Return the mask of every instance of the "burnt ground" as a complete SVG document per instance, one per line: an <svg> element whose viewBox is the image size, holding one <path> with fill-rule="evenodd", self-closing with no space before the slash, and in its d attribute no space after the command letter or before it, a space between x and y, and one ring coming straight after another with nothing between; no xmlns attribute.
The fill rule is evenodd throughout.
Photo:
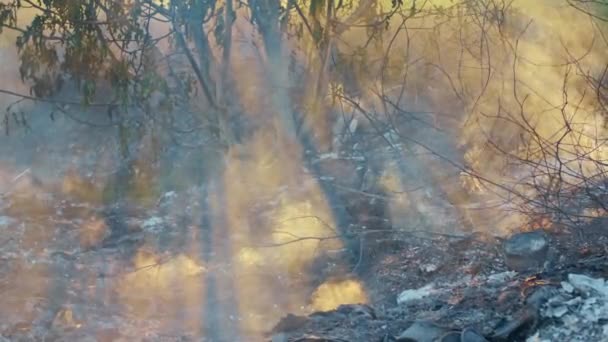
<svg viewBox="0 0 608 342"><path fill-rule="evenodd" d="M387 226L370 225L369 233L378 227L379 232L365 235L363 251L350 267L343 267L340 273L318 264L319 278L312 289L329 279L355 278L363 283L369 299L367 305L346 305L329 312L295 312L277 323L275 329L260 338L258 332L237 336L230 334L232 312L226 310L204 324L217 327L214 336L202 335L198 329L178 324L180 319L163 308L172 298L149 298L158 294L172 294L174 288L162 285L124 290L124 284L133 279L144 284L154 278L138 277L141 272L132 262L135 253L144 246L151 247L154 259L149 268L154 277L166 266L168 270L187 268L189 273L177 277L176 281L208 283L208 274L216 273L215 283L228 280L237 284L244 282L224 274L229 265L221 259L200 269L189 262L201 257L185 248L197 222L187 220L201 216L200 189L166 193L150 208L125 208L117 213L100 203L66 195L59 189L38 184L31 178L0 199L0 336L9 341L272 341L405 341L404 332L419 334L413 341L436 341L445 333L471 328L490 341L604 341L608 335L608 286L598 280L608 278L608 238L605 219L598 219L579 229L556 226L546 229L549 251L544 269L512 273L505 264L504 247L505 238L482 233L466 234L448 234L394 230ZM298 285L285 281L269 294L289 291ZM268 316L269 328L289 311L281 310ZM583 286L573 275L583 275L599 281ZM233 298L217 296L223 307L234 307ZM183 304L184 312L200 311L197 302ZM98 222L105 222L111 229L104 233L97 232ZM201 288L194 286L185 290L200 293ZM268 279L277 279L277 274L269 274ZM132 310L144 305L145 311ZM164 210L162 199L169 203Z"/></svg>
<svg viewBox="0 0 608 342"><path fill-rule="evenodd" d="M40 192L31 197L23 190L19 196L4 199L0 219L3 239L0 243L0 308L3 318L0 324L0 340L17 341L274 341L450 341L450 333L459 334L466 331L474 335L462 341L504 341L604 341L608 335L608 288L603 279L608 278L608 247L605 220L597 219L586 227L574 230L562 227L547 229L549 251L542 269L519 272L511 272L505 264L504 248L505 238L479 233L464 235L386 230L374 235L377 239L365 239L364 251L349 270L338 277L336 272L327 272L318 282L355 278L364 284L369 300L366 305L344 305L333 311L269 315L268 320L288 314L261 338L256 331L246 335L230 335L233 313L228 310L203 323L216 328L213 336L201 334L199 329L175 323L175 328L165 329L162 324L180 320L162 306L173 299L162 297L175 291L201 291L197 286L190 288L183 284L209 282L208 275L216 274L215 282L230 280L236 284L245 280L231 279L223 260L200 267L189 262L182 253L189 224L180 219L180 215L196 209L197 202L178 195L171 201L180 209L175 215L166 213L161 209L131 208L117 214L101 206L78 204ZM101 218L111 225L115 214L123 217L119 237L110 230L100 244L85 248L77 247L96 237L82 234L82 226L90 227L91 234L95 235L95 218ZM132 263L135 254L143 245L156 246L151 264L144 266L153 278L136 278L142 270ZM148 288L146 283L166 271L173 269L188 269L188 274L170 273L180 285L165 287L161 284ZM228 309L234 306L233 298L217 296L218 305ZM196 301L183 304L185 312L200 310ZM277 293L292 290L295 284L287 282L276 288ZM28 212L19 212L23 200L29 203ZM142 305L148 309L140 312L135 309ZM123 286L134 280L125 293Z"/></svg>
<svg viewBox="0 0 608 342"><path fill-rule="evenodd" d="M599 292L568 286L569 274L581 274L596 279L608 277L608 238L603 220L599 219L579 230L569 230L563 227L546 231L550 244L547 261L542 269L519 273L510 271L505 265L503 253L504 239L481 234L474 234L464 237L444 235L397 233L378 247L380 253L369 267L358 273L367 285L371 300L369 305L345 305L333 311L315 313L307 317L287 316L276 326L270 337L276 341L483 341L482 336L491 341L602 341L608 338L608 314L605 299ZM458 337L462 330L471 328L478 333L465 337ZM592 315L580 313L593 306ZM405 331L410 331L410 339L400 335ZM554 312L554 307L560 307L559 313ZM410 298L398 298L409 293Z"/></svg>
<svg viewBox="0 0 608 342"><path fill-rule="evenodd" d="M190 266L188 255L194 261L201 257L194 252L184 252L191 226L198 222L183 222L189 218L200 216L199 193L174 201L175 210L136 208L116 215L99 203L66 197L63 190L68 184L59 184L58 189L26 183L23 187L9 187L16 196L4 195L0 203L0 341L272 341L393 341L409 329L418 330L416 341L435 341L445 333L471 328L490 341L603 341L608 339L608 290L600 279L608 278L606 222L601 219L577 230L556 226L548 230L550 251L545 269L517 273L508 271L503 253L504 239L486 234L457 235L396 231L384 226L376 241L365 239L364 253L338 278L351 277L363 282L369 298L368 305L346 305L334 311L307 314L296 312L277 323L277 328L260 338L256 335L234 336L221 324L230 321L232 313L227 311L204 324L219 327L214 336L201 336L200 331L179 324L180 318L165 310L162 304L170 301L158 295L158 305L148 297L171 292L174 288L154 287L140 293L138 288L119 295L110 291L122 290L123 280L140 271L132 264L133 254L143 246L155 246L150 253L160 260L149 268L162 273L164 264L169 269ZM195 267L177 281L207 281L205 271L216 272L221 281L227 266L221 262L206 265L206 270ZM33 160L62 155L59 147L49 144ZM99 245L81 248L99 240L97 228L102 220L112 228ZM75 163L87 170L92 169L99 155ZM599 281L583 286L573 275L584 275ZM317 284L337 275L329 269L321 273ZM201 311L194 301L184 303L185 312ZM130 312L137 304L151 308L152 313ZM293 285L287 282L273 292L289 291ZM9 183L24 169L16 168L8 177ZM55 171L56 166L49 161L46 168ZM273 326L276 315L272 314L268 325ZM117 225L113 223L115 216L122 216ZM234 305L228 297L223 306ZM72 186L77 190L84 188L79 183ZM178 328L166 328L167 322ZM201 292L197 286L189 291Z"/></svg>

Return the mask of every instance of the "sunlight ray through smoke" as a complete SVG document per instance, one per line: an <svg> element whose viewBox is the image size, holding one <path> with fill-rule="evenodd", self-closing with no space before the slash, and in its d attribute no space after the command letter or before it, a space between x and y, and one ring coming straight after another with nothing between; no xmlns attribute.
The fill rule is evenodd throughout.
<svg viewBox="0 0 608 342"><path fill-rule="evenodd" d="M332 310L345 303L368 303L364 282L353 276L353 265L340 265L334 280L319 270L318 263L342 251L353 252L343 232L352 227L344 226L325 184L353 178L368 186L344 186L350 193L386 201L392 229L453 232L478 230L500 235L523 226L524 215L504 211L537 195L533 175L544 172L562 181L578 184L581 178L603 174L608 153L603 105L597 94L597 79L602 81L606 56L605 25L561 1L455 1L449 0L403 1L401 12L379 23L375 14L391 12L395 1L352 1L336 11L334 21L327 20L327 8L297 0L304 13L292 13L281 23L283 31L275 51L246 6L236 8L231 54L226 61L218 33L209 34L209 66L201 66L198 77L219 79L225 64L231 76L212 85L211 93L222 94L226 82L234 91L212 106L199 86L167 107L162 94L156 106L123 119L169 118L142 125L110 124L100 140L117 151L95 151L97 159L80 168L61 165L62 172L40 167L57 179L42 186L31 176L10 185L4 214L23 219L18 247L34 256L49 254L72 257L64 241L76 241L86 260L106 268L85 270L80 283L92 303L115 300L128 318L151 323L159 333L183 330L206 336L212 330L239 330L240 335L267 330L286 312L307 313L313 310ZM49 297L65 283L56 271L20 258L8 274L15 286L2 299L0 307L22 311L26 320L34 319L33 298ZM153 229L125 213L119 220L142 241L134 241L131 252L106 262L102 253L124 253L107 239L116 235L109 215L93 210L120 201L163 218L164 227ZM163 79L192 67L168 38L149 51L152 67ZM31 89L19 79L13 32L0 35L1 78L12 89L28 95ZM314 173L312 152L342 158L341 147L352 149L367 169L338 161L330 178ZM63 210L78 224L43 229L40 219L56 215L55 201L86 203ZM199 131L203 144L178 143L174 131L165 136L157 131L190 116L182 131ZM238 127L226 146L207 137L222 131L226 112L237 118L226 125ZM68 137L54 137L71 154L64 159L75 165L85 158L82 150L67 143ZM166 189L191 191L165 208L161 202ZM152 39L171 33L170 21L151 23ZM30 156L13 155L15 159L43 166L46 153L38 151ZM75 310L60 307L58 317L72 325L80 324ZM37 106L23 103L18 107L38 113L52 110L51 104ZM194 167L187 170L172 149L179 145L190 152L181 157ZM28 23L39 10L23 9L18 21ZM14 166L3 160L0 164L0 184L5 188L4 170ZM352 217L371 210L368 202L352 209ZM16 101L12 96L0 95L2 105ZM195 51L198 47L188 41L183 49ZM211 28L221 20L215 18L204 24ZM97 272L108 278L101 285ZM362 14L358 6L371 4ZM170 171L158 170L163 162ZM96 118L112 115L95 112ZM85 109L71 110L84 115Z"/></svg>

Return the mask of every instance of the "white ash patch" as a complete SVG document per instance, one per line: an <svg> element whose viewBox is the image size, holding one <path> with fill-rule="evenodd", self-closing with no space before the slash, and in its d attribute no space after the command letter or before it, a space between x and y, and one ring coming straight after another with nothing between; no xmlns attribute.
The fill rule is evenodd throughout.
<svg viewBox="0 0 608 342"><path fill-rule="evenodd" d="M435 285L433 284L429 284L421 288L415 289L409 289L404 291L398 296L397 301L398 304L401 305L405 304L411 301L422 299L436 292Z"/></svg>
<svg viewBox="0 0 608 342"><path fill-rule="evenodd" d="M419 266L420 271L421 271L424 273L432 273L438 270L439 268L439 266L435 264L423 264Z"/></svg>
<svg viewBox="0 0 608 342"><path fill-rule="evenodd" d="M165 222L161 217L153 216L142 222L142 228L147 231L158 231L162 230L162 226Z"/></svg>
<svg viewBox="0 0 608 342"><path fill-rule="evenodd" d="M608 340L608 285L603 278L593 278L585 275L575 274L570 274L567 281L563 281L557 295L547 301L541 310L541 316L551 323L541 325L537 333L526 340L529 342L538 341L604 341Z"/></svg>

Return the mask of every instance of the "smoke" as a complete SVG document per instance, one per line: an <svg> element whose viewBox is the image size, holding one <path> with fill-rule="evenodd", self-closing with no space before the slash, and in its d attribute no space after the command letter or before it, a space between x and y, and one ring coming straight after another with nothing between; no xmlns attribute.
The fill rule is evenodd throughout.
<svg viewBox="0 0 608 342"><path fill-rule="evenodd" d="M398 141L409 146L398 156L387 160L387 172L400 181L388 187L388 191L401 193L408 189L426 187L426 194L399 194L393 204L393 221L412 227L405 216L434 217L425 229L459 226L500 234L520 227L525 217L511 214L504 215L505 210L517 208L522 196L528 199L538 195L529 187L531 174L539 171L530 165L547 163L555 167L557 161L579 163L582 155L588 155L590 160L604 160L605 150L602 142L605 135L596 85L589 78L600 78L605 55L604 24L569 5L566 1L505 2L467 1L431 1L421 4L417 15L406 18L396 16L391 19L382 40L367 46L364 64L367 70L351 70L361 89L360 101L365 109L381 117L379 122L388 123L397 131ZM338 49L355 53L369 28L352 28L344 33ZM569 165L568 173L590 175L599 173L596 162L584 161L582 166ZM446 207L454 209L446 215L432 215L444 211ZM411 171L397 167L400 161L409 166ZM409 119L399 127L396 117ZM551 149L558 141L562 144L557 152ZM574 131L563 135L568 126ZM517 158L527 162L514 163Z"/></svg>
<svg viewBox="0 0 608 342"><path fill-rule="evenodd" d="M559 142L567 122L577 134L567 135L553 160L583 153L604 161L607 152L602 142L606 134L594 86L588 76L601 77L606 50L603 25L561 1L519 1L507 2L473 1L427 1L412 8L411 15L396 15L378 26L371 15L331 38L323 50L315 37L306 31L297 39L283 39L279 51L264 50L264 42L244 9L237 11L230 68L235 92L229 102L237 120L230 124L241 127L240 141L224 153L205 143L189 146L206 132L175 142L153 129L145 131L137 146L136 174L129 201L153 209L161 192L175 188L192 189L204 182L205 196L197 189L162 213L171 219L181 218L178 231L145 241L131 260L136 269L108 286L107 297L116 291L126 312L143 320L156 318L161 307L169 317L188 317L158 330L197 329L204 318L210 326L223 314L240 313L238 320L222 322L222 328L246 332L263 328L286 311L297 312L333 308L342 303L368 301L363 285L352 279L321 279L310 272L319 258L328 258L346 248L341 220L323 187L304 159L307 147L292 137L292 111L297 114L301 128L327 158L349 151L368 164L360 166L327 168L354 192L386 201L393 229L457 232L477 230L499 235L520 227L525 218L505 210L515 207L510 191L530 197L536 195L531 189L517 185L531 175L530 164L510 164L511 157L525 158L537 164L549 160L533 147L540 142L547 145ZM103 202L113 171L120 162L117 127L95 128L65 118L50 126L50 104L22 104L18 107L29 112L34 134L3 137L0 179L4 187L22 167L31 167L37 176L44 175L46 188L97 204ZM21 93L29 93L15 69L19 62L10 32L0 35L0 75L4 86ZM83 248L98 244L112 230L95 212L83 210L88 216L77 238ZM174 107L174 117L186 126L198 126L209 109L200 96ZM168 64L178 71L186 65L172 55L172 46L165 40L158 46L157 67L168 76ZM35 241L52 241L52 236L27 233L26 247L41 248ZM356 5L339 10L337 17L345 22L358 12ZM168 33L166 24L154 23L151 31L156 38ZM290 18L289 32L306 27L298 16ZM389 12L393 5L389 0L376 3L375 12ZM597 172L594 163L579 167L586 176ZM2 94L0 105L8 106L17 99ZM49 205L30 206L43 214L51 213ZM335 276L345 278L351 270L342 265ZM347 128L351 140L336 136ZM346 179L359 180L364 186L357 188ZM29 182L29 194L42 190ZM25 207L35 195L18 202ZM166 260L168 249L179 250ZM50 155L70 155L53 161ZM415 3L404 2L404 9ZM221 55L214 44L214 55Z"/></svg>

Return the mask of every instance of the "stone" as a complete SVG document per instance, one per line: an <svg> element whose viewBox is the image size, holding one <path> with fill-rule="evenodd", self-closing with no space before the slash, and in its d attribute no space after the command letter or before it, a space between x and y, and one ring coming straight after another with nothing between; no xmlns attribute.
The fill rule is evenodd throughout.
<svg viewBox="0 0 608 342"><path fill-rule="evenodd" d="M434 293L435 288L433 284L429 284L419 289L412 289L406 290L400 293L397 299L397 304L401 305L411 301L416 300L422 299Z"/></svg>
<svg viewBox="0 0 608 342"><path fill-rule="evenodd" d="M535 334L531 336L526 339L526 342L551 342L550 340L542 339L541 338L539 332L536 332Z"/></svg>
<svg viewBox="0 0 608 342"><path fill-rule="evenodd" d="M559 294L559 290L554 286L548 285L550 286L540 286L533 290L533 292L529 294L525 301L525 303L534 307L539 308L549 300Z"/></svg>
<svg viewBox="0 0 608 342"><path fill-rule="evenodd" d="M598 278L598 279L583 275L577 274L569 274L568 277L569 282L573 287L582 292L588 294L594 292L603 296L608 297L608 287L604 279Z"/></svg>
<svg viewBox="0 0 608 342"><path fill-rule="evenodd" d="M517 233L510 237L504 244L505 263L509 269L519 272L534 271L538 271L543 269L547 258L549 246L549 242L545 233L541 231L533 231L531 232Z"/></svg>
<svg viewBox="0 0 608 342"><path fill-rule="evenodd" d="M559 318L563 316L568 312L568 308L564 305L559 305L561 306L552 307L548 307L550 308L546 309L545 314L550 317L552 317Z"/></svg>
<svg viewBox="0 0 608 342"><path fill-rule="evenodd" d="M159 199L157 203L157 205L161 207L165 207L170 206L177 197L177 193L174 191L169 191L162 195Z"/></svg>
<svg viewBox="0 0 608 342"><path fill-rule="evenodd" d="M278 333L271 336L271 342L288 342L289 340L286 334L284 333Z"/></svg>
<svg viewBox="0 0 608 342"><path fill-rule="evenodd" d="M461 342L461 333L457 331L453 331L445 334L438 340L441 342Z"/></svg>
<svg viewBox="0 0 608 342"><path fill-rule="evenodd" d="M445 334L450 332L450 329L445 328L438 325L432 322L426 321L417 321L411 325L397 337L397 341L402 342L434 342L439 339Z"/></svg>
<svg viewBox="0 0 608 342"><path fill-rule="evenodd" d="M424 273L432 273L438 270L439 267L437 265L433 264L424 264L419 266L420 271Z"/></svg>
<svg viewBox="0 0 608 342"><path fill-rule="evenodd" d="M460 342L488 342L488 340L472 328L465 328L460 335Z"/></svg>
<svg viewBox="0 0 608 342"><path fill-rule="evenodd" d="M164 220L162 218L154 216L149 218L142 223L142 228L147 229L149 229L157 227L163 224L164 222Z"/></svg>
<svg viewBox="0 0 608 342"><path fill-rule="evenodd" d="M503 272L495 274L490 275L487 279L488 283L494 285L498 284L502 284L510 280L515 277L518 273L511 271L506 271L508 272Z"/></svg>
<svg viewBox="0 0 608 342"><path fill-rule="evenodd" d="M335 310L337 311L347 315L347 316L358 317L362 317L370 319L376 319L377 317L375 312L373 308L368 305L362 304L348 304L346 305L341 305Z"/></svg>
<svg viewBox="0 0 608 342"><path fill-rule="evenodd" d="M270 332L276 335L277 334L294 331L299 329L306 325L309 320L307 317L290 314L288 314L280 320L274 327Z"/></svg>
<svg viewBox="0 0 608 342"><path fill-rule="evenodd" d="M574 290L574 288L570 283L563 281L562 280L561 285L562 289L567 293L572 293Z"/></svg>

